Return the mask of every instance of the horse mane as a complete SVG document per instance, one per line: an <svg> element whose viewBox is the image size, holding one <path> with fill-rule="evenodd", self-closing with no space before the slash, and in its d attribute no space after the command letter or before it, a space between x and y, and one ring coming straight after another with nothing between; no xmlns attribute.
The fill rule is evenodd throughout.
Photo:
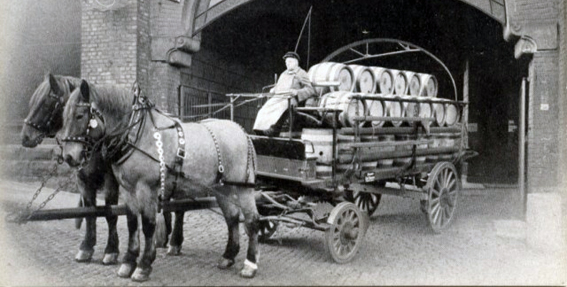
<svg viewBox="0 0 567 287"><path fill-rule="evenodd" d="M89 84L90 95L89 98L90 102L94 104L98 110L105 115L105 119L107 126L113 128L125 120L124 117L132 111L132 100L133 96L128 89L114 85L101 85ZM81 95L80 88L76 88L71 94L69 98L68 103L65 107L63 115L65 120L71 117L71 113L74 109L76 104L80 101Z"/></svg>
<svg viewBox="0 0 567 287"><path fill-rule="evenodd" d="M53 75L59 86L63 91L64 95L68 96L74 89L80 86L81 80L82 79L70 76ZM51 89L50 82L49 84L49 80L46 76L43 82L38 86L32 95L29 102L29 107L33 107L41 103L42 99L50 93Z"/></svg>

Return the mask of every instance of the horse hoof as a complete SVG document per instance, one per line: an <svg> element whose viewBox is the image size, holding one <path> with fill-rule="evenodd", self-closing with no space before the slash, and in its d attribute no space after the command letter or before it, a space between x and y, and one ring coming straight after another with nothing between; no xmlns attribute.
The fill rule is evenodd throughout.
<svg viewBox="0 0 567 287"><path fill-rule="evenodd" d="M167 255L172 256L177 256L181 254L181 246L176 246L170 245L167 252Z"/></svg>
<svg viewBox="0 0 567 287"><path fill-rule="evenodd" d="M223 258L220 259L217 265L218 268L221 269L227 269L233 265L234 265L235 261L230 259L227 259L223 257Z"/></svg>
<svg viewBox="0 0 567 287"><path fill-rule="evenodd" d="M102 265L113 265L118 263L118 253L109 253L104 255L102 263L104 264Z"/></svg>
<svg viewBox="0 0 567 287"><path fill-rule="evenodd" d="M137 267L131 277L132 281L138 282L142 282L147 281L151 278L149 276L152 270L152 268L151 267L147 268L143 268Z"/></svg>
<svg viewBox="0 0 567 287"><path fill-rule="evenodd" d="M257 271L257 269L254 269L247 266L246 266L241 270L240 275L241 277L246 278L254 278Z"/></svg>
<svg viewBox="0 0 567 287"><path fill-rule="evenodd" d="M123 263L120 267L117 273L118 276L122 278L130 278L136 267L135 264Z"/></svg>
<svg viewBox="0 0 567 287"><path fill-rule="evenodd" d="M74 259L78 262L89 262L92 258L94 251L89 251L79 250L79 251Z"/></svg>

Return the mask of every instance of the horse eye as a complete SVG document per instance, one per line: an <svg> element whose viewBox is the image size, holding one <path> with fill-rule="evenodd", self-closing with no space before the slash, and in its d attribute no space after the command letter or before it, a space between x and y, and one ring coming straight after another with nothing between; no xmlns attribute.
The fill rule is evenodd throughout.
<svg viewBox="0 0 567 287"><path fill-rule="evenodd" d="M76 119L81 119L85 116L82 114L78 114L76 117Z"/></svg>

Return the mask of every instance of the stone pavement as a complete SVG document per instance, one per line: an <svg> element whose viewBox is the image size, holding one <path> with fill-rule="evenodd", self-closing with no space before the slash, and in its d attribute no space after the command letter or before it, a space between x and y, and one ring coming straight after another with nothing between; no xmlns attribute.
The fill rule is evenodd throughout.
<svg viewBox="0 0 567 287"><path fill-rule="evenodd" d="M218 270L215 265L225 247L227 234L223 218L210 210L189 211L185 217L184 233L185 239L181 256L167 257L164 249L159 249L150 281L140 284L146 286L195 285L455 285L566 285L566 265L564 252L547 253L530 247L521 239L498 236L494 222L521 219L519 196L514 188L491 188L483 190L464 190L461 195L456 219L446 232L436 235L429 231L425 218L419 209L419 202L411 199L385 195L377 213L371 217L371 223L359 253L353 261L345 264L335 264L325 249L324 233L302 228L280 227L271 241L260 245L261 256L258 275L253 279L242 279L237 274L243 263L248 239L241 227L241 249L234 268L227 270ZM19 225L0 221L0 285L113 286L141 285L115 275L118 266L105 266L101 264L107 230L105 221L99 217L97 221L97 243L93 260L89 263L76 263L73 259L83 236L84 230L76 230L73 220L35 222ZM39 184L4 181L0 184L0 214L3 218L18 203L28 203ZM45 208L75 207L79 196L62 191ZM126 249L127 235L125 218L121 217L118 223L122 255ZM53 190L45 190L36 201L40 202Z"/></svg>

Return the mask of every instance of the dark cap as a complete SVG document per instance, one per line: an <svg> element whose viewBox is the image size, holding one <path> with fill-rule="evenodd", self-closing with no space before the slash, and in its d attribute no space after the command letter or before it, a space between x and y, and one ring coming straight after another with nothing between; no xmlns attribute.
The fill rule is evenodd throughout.
<svg viewBox="0 0 567 287"><path fill-rule="evenodd" d="M283 59L285 59L289 57L295 58L299 61L300 60L300 56L295 52L290 52L292 51L288 52L283 56Z"/></svg>

